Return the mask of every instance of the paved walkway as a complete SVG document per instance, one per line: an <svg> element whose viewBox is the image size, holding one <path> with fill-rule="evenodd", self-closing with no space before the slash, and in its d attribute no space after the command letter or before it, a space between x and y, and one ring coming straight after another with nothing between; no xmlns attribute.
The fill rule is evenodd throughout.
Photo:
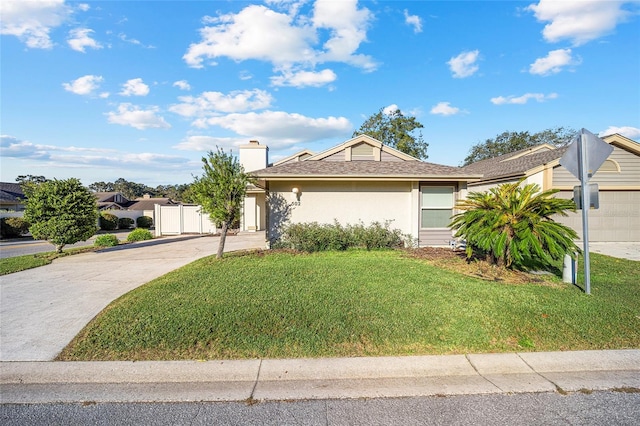
<svg viewBox="0 0 640 426"><path fill-rule="evenodd" d="M214 254L218 246L218 238L209 236L183 236L179 237L165 237L149 241L125 245L99 251L60 258L49 265L0 277L0 361L46 361L54 359L57 355L87 323L112 301L131 290L160 276L203 257ZM264 233L249 233L226 237L225 252L249 248L264 248Z"/></svg>
<svg viewBox="0 0 640 426"><path fill-rule="evenodd" d="M616 390L624 392L640 392L640 350L617 350L613 351L547 352L435 356L266 360L132 362L0 362L0 392L4 403L98 402L256 401L361 398L381 398L444 395L548 392L577 392L591 390Z"/></svg>

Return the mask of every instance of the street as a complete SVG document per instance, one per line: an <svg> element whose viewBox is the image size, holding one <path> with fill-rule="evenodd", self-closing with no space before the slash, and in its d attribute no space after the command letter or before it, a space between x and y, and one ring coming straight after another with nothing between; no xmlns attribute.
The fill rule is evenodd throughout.
<svg viewBox="0 0 640 426"><path fill-rule="evenodd" d="M55 246L47 241L38 240L34 240L30 238L24 238L0 241L0 257L1 259L25 255L49 252L55 251ZM87 246L91 246L94 244L95 238L102 234L96 234L88 240L64 246L65 250L70 248ZM125 241L130 231L128 230L124 230L120 231L113 231L109 233L115 234L120 241Z"/></svg>
<svg viewBox="0 0 640 426"><path fill-rule="evenodd" d="M579 425L637 425L640 420L640 394L620 392L585 392L565 395L555 392L543 393L472 395L433 397L320 400L306 400L290 402L259 402L251 404L246 402L156 403L85 403L7 404L0 406L0 423L4 425L88 425L138 424L161 425L409 425Z"/></svg>

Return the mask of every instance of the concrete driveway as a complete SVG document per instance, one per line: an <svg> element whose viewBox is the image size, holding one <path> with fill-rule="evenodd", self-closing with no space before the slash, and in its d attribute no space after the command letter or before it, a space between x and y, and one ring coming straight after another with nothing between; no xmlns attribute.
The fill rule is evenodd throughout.
<svg viewBox="0 0 640 426"><path fill-rule="evenodd" d="M640 261L640 242L589 242L589 251L609 256L637 261ZM580 242L579 247L582 248L582 242Z"/></svg>
<svg viewBox="0 0 640 426"><path fill-rule="evenodd" d="M46 361L54 359L57 355L85 325L113 300L135 288L169 272L203 257L216 254L219 238L208 236L166 237L58 259L49 265L0 277L0 361ZM265 233L258 232L229 236L226 241L225 251L265 247Z"/></svg>

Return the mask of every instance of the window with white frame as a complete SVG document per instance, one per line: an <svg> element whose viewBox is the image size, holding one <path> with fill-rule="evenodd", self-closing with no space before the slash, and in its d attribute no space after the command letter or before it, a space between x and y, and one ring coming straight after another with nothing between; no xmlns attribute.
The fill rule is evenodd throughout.
<svg viewBox="0 0 640 426"><path fill-rule="evenodd" d="M451 217L453 213L454 201L454 186L421 186L421 228L446 228L451 221Z"/></svg>

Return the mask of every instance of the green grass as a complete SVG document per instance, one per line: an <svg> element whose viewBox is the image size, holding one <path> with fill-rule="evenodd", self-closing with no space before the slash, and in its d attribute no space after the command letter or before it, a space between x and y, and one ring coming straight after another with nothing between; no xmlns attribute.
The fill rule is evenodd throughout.
<svg viewBox="0 0 640 426"><path fill-rule="evenodd" d="M85 246L87 247L78 247L66 249L61 253L58 253L54 251L6 258L0 259L0 276L38 267L49 264L54 260L60 257L92 251L102 248L100 247Z"/></svg>
<svg viewBox="0 0 640 426"><path fill-rule="evenodd" d="M586 295L574 286L562 284L513 284L484 281L432 266L426 261L409 258L400 251L346 251L303 255L276 253L230 256L224 259L205 258L155 280L119 298L94 319L59 356L63 360L136 360L316 357L466 353L490 352L601 349L640 347L640 280L639 263L592 255L592 295Z"/></svg>

